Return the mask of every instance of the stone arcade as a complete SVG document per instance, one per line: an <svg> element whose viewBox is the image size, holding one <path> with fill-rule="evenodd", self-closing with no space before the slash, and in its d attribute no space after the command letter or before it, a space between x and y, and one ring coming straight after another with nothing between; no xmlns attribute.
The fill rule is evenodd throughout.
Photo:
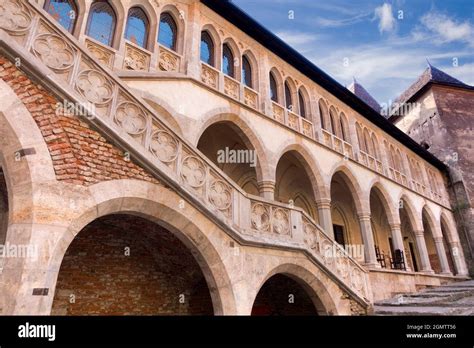
<svg viewBox="0 0 474 348"><path fill-rule="evenodd" d="M448 168L356 95L330 79L315 66L305 66L305 75L298 69L304 60L229 2L186 0L175 1L3 0L0 5L0 244L34 246L38 250L37 258L3 258L0 279L0 313L5 314L93 314L338 315L371 314L373 302L425 287L468 279L467 255L450 202ZM218 150L249 150L257 156L256 164L218 162ZM88 115L73 115L63 107L71 105ZM360 250L364 253L357 258L342 250ZM231 12L239 16L225 18Z"/></svg>

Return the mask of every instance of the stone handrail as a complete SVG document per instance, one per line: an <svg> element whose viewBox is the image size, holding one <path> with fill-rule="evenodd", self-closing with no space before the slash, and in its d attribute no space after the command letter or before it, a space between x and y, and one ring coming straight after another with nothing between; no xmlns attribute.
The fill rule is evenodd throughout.
<svg viewBox="0 0 474 348"><path fill-rule="evenodd" d="M245 241L259 241L267 244L302 249L323 269L359 301L368 302L368 272L354 259L340 248L338 244L326 236L322 228L300 209L247 194L208 159L185 140L181 138L161 120L157 112L140 99L131 94L125 84L100 62L72 36L49 19L41 8L24 0L4 0L0 5L0 28L8 34L7 41L17 56L39 66L39 70L44 74L44 80L53 84L60 92L88 111L89 120L109 135L116 138L125 148L150 167L175 188L186 192L227 226L236 229L241 239ZM335 255L334 250L340 251Z"/></svg>

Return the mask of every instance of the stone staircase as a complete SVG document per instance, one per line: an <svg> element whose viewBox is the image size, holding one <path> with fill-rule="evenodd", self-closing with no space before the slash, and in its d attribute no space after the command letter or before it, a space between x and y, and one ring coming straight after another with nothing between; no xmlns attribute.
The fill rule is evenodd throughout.
<svg viewBox="0 0 474 348"><path fill-rule="evenodd" d="M468 281L451 283L436 287L430 287L418 292L409 294L398 295L393 298L374 303L374 314L377 315L474 315L474 279Z"/></svg>
<svg viewBox="0 0 474 348"><path fill-rule="evenodd" d="M43 12L42 8L31 2L15 0L2 0L0 7L0 52L12 60L21 62L22 69L28 71L69 105L73 105L78 117L82 117L116 145L120 147L140 165L176 191L230 235L243 244L297 250L303 253L329 276L347 295L365 308L369 306L370 294L368 272L333 240L323 230L312 218L301 209L278 202L247 194L233 181L190 143L164 122L160 114L132 92L118 76L92 55L90 51Z"/></svg>

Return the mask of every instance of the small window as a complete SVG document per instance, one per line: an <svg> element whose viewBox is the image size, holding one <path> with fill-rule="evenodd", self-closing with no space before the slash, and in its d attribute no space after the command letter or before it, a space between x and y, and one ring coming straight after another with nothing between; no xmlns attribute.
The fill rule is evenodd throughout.
<svg viewBox="0 0 474 348"><path fill-rule="evenodd" d="M112 46L113 42L113 38L115 30L116 24L116 16L114 11L110 5L107 1L97 1L92 4L91 9L89 13L88 25L86 31L87 35L96 40L108 46Z"/></svg>
<svg viewBox="0 0 474 348"><path fill-rule="evenodd" d="M223 73L229 76L234 78L235 77L234 66L234 56L228 44L224 44L223 47L222 68Z"/></svg>
<svg viewBox="0 0 474 348"><path fill-rule="evenodd" d="M200 58L203 62L211 66L215 66L214 59L214 45L213 41L211 37L207 31L202 31L201 35Z"/></svg>
<svg viewBox="0 0 474 348"><path fill-rule="evenodd" d="M135 7L130 9L127 21L125 36L126 39L140 46L141 47L145 48L148 37L148 30L149 24L147 16L141 8Z"/></svg>
<svg viewBox="0 0 474 348"><path fill-rule="evenodd" d="M306 118L306 113L305 100L302 91L300 90L298 94L299 102L299 112L301 117Z"/></svg>
<svg viewBox="0 0 474 348"><path fill-rule="evenodd" d="M173 18L169 13L163 13L160 17L159 33L158 38L158 43L176 52L177 34L177 27L176 23Z"/></svg>
<svg viewBox="0 0 474 348"><path fill-rule="evenodd" d="M247 87L253 88L252 77L252 70L251 65L247 57L243 55L242 60L242 80Z"/></svg>
<svg viewBox="0 0 474 348"><path fill-rule="evenodd" d="M73 0L47 0L44 7L47 12L54 18L58 21L61 26L62 26L71 33L73 32L77 16L77 8Z"/></svg>
<svg viewBox="0 0 474 348"><path fill-rule="evenodd" d="M286 108L291 111L292 111L293 107L292 97L291 92L291 90L289 86L288 82L285 82L285 96Z"/></svg>
<svg viewBox="0 0 474 348"><path fill-rule="evenodd" d="M343 247L345 247L346 241L345 243L344 232L344 226L333 224L334 237L336 242Z"/></svg>
<svg viewBox="0 0 474 348"><path fill-rule="evenodd" d="M277 84L275 79L273 73L270 72L269 76L270 88L270 97L272 101L277 102L278 102L278 95Z"/></svg>

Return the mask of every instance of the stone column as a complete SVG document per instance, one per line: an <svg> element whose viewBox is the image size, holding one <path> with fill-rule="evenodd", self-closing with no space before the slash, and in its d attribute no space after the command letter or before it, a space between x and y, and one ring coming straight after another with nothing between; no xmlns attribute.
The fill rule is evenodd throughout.
<svg viewBox="0 0 474 348"><path fill-rule="evenodd" d="M418 230L414 232L416 240L416 243L420 258L421 268L421 272L433 274L434 272L431 267L431 266L425 240L424 234L424 230Z"/></svg>
<svg viewBox="0 0 474 348"><path fill-rule="evenodd" d="M364 245L364 251L365 263L367 267L372 268L381 268L381 266L378 262L376 258L375 248L374 241L371 224L371 217L370 213L359 213L358 215L360 228L363 241Z"/></svg>
<svg viewBox="0 0 474 348"><path fill-rule="evenodd" d="M394 223L390 224L393 246L395 250L400 249L403 253L404 261L406 268L407 271L411 271L407 262L406 251L404 247L403 238L401 231L400 223ZM394 256L393 254L392 257Z"/></svg>
<svg viewBox="0 0 474 348"><path fill-rule="evenodd" d="M447 260L446 252L443 241L443 237L441 236L437 236L433 238L435 243L437 253L440 261L441 269L441 274L448 275L452 275L452 273L449 267L448 258Z"/></svg>
<svg viewBox="0 0 474 348"><path fill-rule="evenodd" d="M331 200L328 198L325 198L321 199L316 202L317 206L319 221L320 225L324 228L323 229L329 237L333 240L335 239L334 234L332 221L331 210Z"/></svg>
<svg viewBox="0 0 474 348"><path fill-rule="evenodd" d="M458 241L454 241L456 242L450 242L448 243L451 251L451 254L453 258L455 270L456 274L462 276L468 276L468 272L467 267L462 254L462 247Z"/></svg>
<svg viewBox="0 0 474 348"><path fill-rule="evenodd" d="M270 180L263 180L259 182L258 183L258 188L260 196L267 199L272 200L276 199L275 198L274 196L275 192L275 182Z"/></svg>

